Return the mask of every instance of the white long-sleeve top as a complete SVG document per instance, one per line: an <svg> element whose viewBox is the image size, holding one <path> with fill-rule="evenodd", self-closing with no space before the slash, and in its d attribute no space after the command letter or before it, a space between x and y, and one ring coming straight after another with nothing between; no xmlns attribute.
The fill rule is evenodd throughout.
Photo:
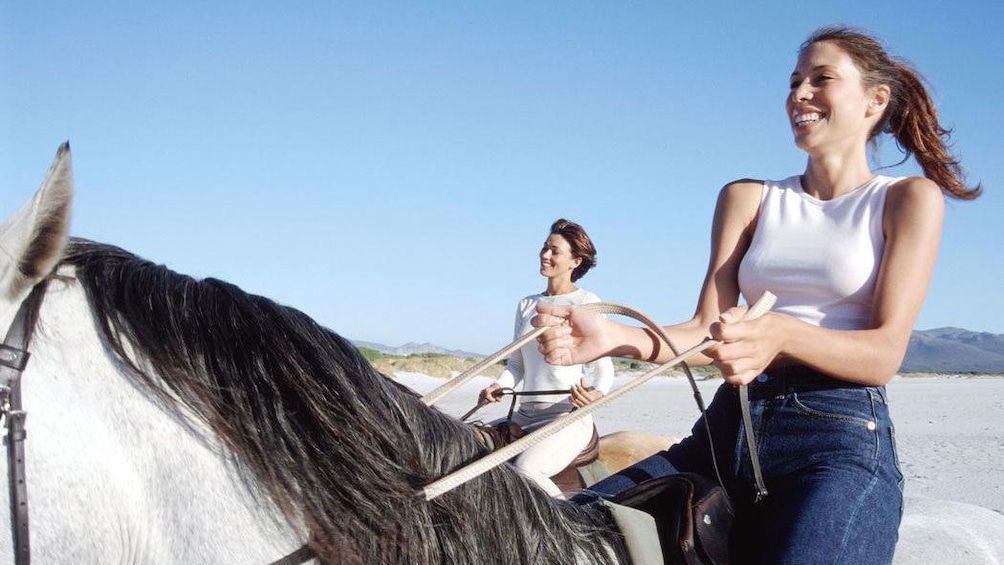
<svg viewBox="0 0 1004 565"><path fill-rule="evenodd" d="M520 388L524 391L570 389L573 384L577 384L584 375L587 379L587 384L606 394L612 388L614 373L613 364L611 358L602 358L588 364L562 366L547 364L538 349L536 341L532 341L509 355L506 368L495 382L505 388ZM570 293L552 296L537 294L525 297L518 304L514 327L514 340L534 330L530 322L536 314L536 304L541 303L559 305L576 305L600 302L599 297L583 288ZM522 396L524 402L544 402L553 403L568 399L550 395L546 396Z"/></svg>

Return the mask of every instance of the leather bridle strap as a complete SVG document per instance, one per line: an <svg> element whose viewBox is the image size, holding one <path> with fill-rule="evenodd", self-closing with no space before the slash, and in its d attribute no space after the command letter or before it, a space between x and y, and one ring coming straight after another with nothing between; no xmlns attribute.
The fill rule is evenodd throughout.
<svg viewBox="0 0 1004 565"><path fill-rule="evenodd" d="M300 565L316 558L316 554L314 552L309 546L305 544L288 555L273 562L269 565Z"/></svg>
<svg viewBox="0 0 1004 565"><path fill-rule="evenodd" d="M7 430L5 440L7 449L14 558L15 565L26 565L30 563L30 551L24 444L26 436L25 425L26 414L23 409L21 395L21 375L29 359L28 347L47 284L45 280L36 285L21 305L0 348L0 415L3 419Z"/></svg>
<svg viewBox="0 0 1004 565"><path fill-rule="evenodd" d="M738 387L739 393L741 413L745 430L745 435L749 450L756 491L754 502L759 502L767 496L768 492L762 474L750 408L748 385L743 384Z"/></svg>

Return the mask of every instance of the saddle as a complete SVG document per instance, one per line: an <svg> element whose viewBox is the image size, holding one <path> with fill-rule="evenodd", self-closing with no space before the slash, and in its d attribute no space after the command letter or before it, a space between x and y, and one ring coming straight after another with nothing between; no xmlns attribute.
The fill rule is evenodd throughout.
<svg viewBox="0 0 1004 565"><path fill-rule="evenodd" d="M648 480L620 493L609 500L599 502L608 508L625 538L633 563L657 565L726 565L730 564L729 545L734 519L734 510L724 489L715 482L697 474L681 473Z"/></svg>
<svg viewBox="0 0 1004 565"><path fill-rule="evenodd" d="M599 434L594 424L591 437L584 449L561 471L550 478L563 493L573 493L583 489L590 484L608 475L606 468L596 469L597 466L603 466L599 461ZM477 423L473 424L483 442L490 451L495 451L525 436L527 432L518 425L508 420L493 425Z"/></svg>
<svg viewBox="0 0 1004 565"><path fill-rule="evenodd" d="M594 424L589 442L575 459L561 471L550 478L562 492L567 494L577 492L603 478L609 474L599 461L599 435ZM596 469L597 465L601 468Z"/></svg>
<svg viewBox="0 0 1004 565"><path fill-rule="evenodd" d="M734 517L734 511L727 494L719 484L700 475L689 473L681 473L648 480L629 489L608 500L600 499L599 503L607 507L625 539L633 563L641 565L729 565L729 543ZM599 436L594 424L590 441L581 453L563 470L551 478L562 492L568 494L580 491L608 474L605 468L601 470L602 476L590 477L589 470L595 466L603 467L599 459ZM525 431L518 425L507 420L494 425L477 423L472 424L489 450L494 451L526 435Z"/></svg>

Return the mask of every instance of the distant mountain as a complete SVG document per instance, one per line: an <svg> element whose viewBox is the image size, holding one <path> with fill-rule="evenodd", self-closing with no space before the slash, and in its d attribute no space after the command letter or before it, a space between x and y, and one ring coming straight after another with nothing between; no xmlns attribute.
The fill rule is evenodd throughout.
<svg viewBox="0 0 1004 565"><path fill-rule="evenodd" d="M908 373L1004 373L1004 334L995 334L948 327L936 329L913 331L901 372ZM418 353L434 353L465 358L482 358L487 355L457 350L452 350L428 343L408 343L396 348L372 342L353 341L357 346L369 348L386 354L406 356Z"/></svg>
<svg viewBox="0 0 1004 565"><path fill-rule="evenodd" d="M1004 334L993 334L986 332L975 332L957 328L943 328L913 332L901 372L922 372L995 373L1004 373Z"/></svg>
<svg viewBox="0 0 1004 565"><path fill-rule="evenodd" d="M375 350L385 354L405 356L422 353L431 353L447 355L464 358L483 358L487 355L459 350L448 349L429 343L420 343L410 342L398 347L393 347L371 342L352 340L353 344L357 346Z"/></svg>

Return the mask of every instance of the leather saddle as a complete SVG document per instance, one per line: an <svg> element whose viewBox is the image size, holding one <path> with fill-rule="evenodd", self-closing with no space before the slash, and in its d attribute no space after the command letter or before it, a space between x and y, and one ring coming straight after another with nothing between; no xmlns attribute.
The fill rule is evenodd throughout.
<svg viewBox="0 0 1004 565"><path fill-rule="evenodd" d="M594 424L589 442L570 464L551 478L561 491L567 495L577 492L608 474L605 468L597 468L602 466L599 460L599 434ZM495 451L526 435L525 431L518 425L508 421L504 421L497 424L475 424L474 428L478 431L482 441L490 451Z"/></svg>

